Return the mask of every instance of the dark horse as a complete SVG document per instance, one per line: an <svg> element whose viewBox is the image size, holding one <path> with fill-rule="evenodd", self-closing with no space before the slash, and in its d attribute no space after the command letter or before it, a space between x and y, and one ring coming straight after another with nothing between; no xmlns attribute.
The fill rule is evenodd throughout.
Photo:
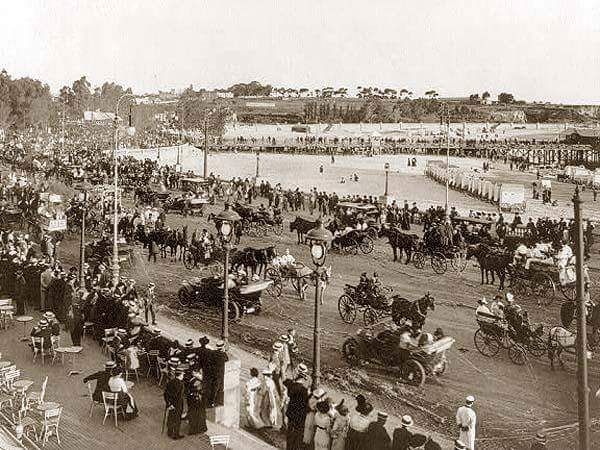
<svg viewBox="0 0 600 450"><path fill-rule="evenodd" d="M236 252L232 255L231 266L233 270L237 270L242 266L248 274L257 274L259 275L264 274L266 277L266 269L269 263L275 258L276 254L275 245L258 249L257 248L247 247L242 250Z"/></svg>
<svg viewBox="0 0 600 450"><path fill-rule="evenodd" d="M484 273L485 275L485 284L490 284L489 276L491 273L491 284L493 285L495 281L494 273L498 276L499 282L499 290L503 289L508 267L512 261L512 255L505 250L494 248L482 243L474 245L467 246L466 261L474 256L479 264L481 273L481 284L484 284Z"/></svg>
<svg viewBox="0 0 600 450"><path fill-rule="evenodd" d="M409 264L412 254L415 250L419 241L418 235L406 233L397 227L383 226L378 234L381 236L387 236L393 252L393 261L401 260L404 251L406 255L406 264Z"/></svg>
<svg viewBox="0 0 600 450"><path fill-rule="evenodd" d="M313 221L307 220L297 216L290 224L290 232L297 231L298 240L298 244L305 243L305 234L312 229L316 227L319 221Z"/></svg>
<svg viewBox="0 0 600 450"><path fill-rule="evenodd" d="M433 296L428 293L419 299L414 301L398 296L393 296L392 313L392 320L399 326L403 325L406 320L410 320L412 325L421 328L423 327L429 309L433 311L435 310L435 300Z"/></svg>

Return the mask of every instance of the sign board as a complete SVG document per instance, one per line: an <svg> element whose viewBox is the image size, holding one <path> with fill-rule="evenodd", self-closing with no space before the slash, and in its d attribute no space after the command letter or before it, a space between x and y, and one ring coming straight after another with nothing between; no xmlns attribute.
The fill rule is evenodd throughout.
<svg viewBox="0 0 600 450"><path fill-rule="evenodd" d="M65 231L67 228L67 219L51 219L53 220L48 220L46 223L45 229L50 232L55 231Z"/></svg>
<svg viewBox="0 0 600 450"><path fill-rule="evenodd" d="M525 189L523 185L517 184L501 184L499 204L510 205L522 204L525 200Z"/></svg>

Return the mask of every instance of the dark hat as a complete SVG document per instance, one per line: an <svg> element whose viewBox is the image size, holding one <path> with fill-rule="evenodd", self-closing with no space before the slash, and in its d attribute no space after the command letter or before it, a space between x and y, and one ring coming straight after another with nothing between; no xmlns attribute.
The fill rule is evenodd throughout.
<svg viewBox="0 0 600 450"><path fill-rule="evenodd" d="M417 448L422 446L427 442L427 438L425 435L421 434L413 434L410 439L409 444L409 446L413 448Z"/></svg>
<svg viewBox="0 0 600 450"><path fill-rule="evenodd" d="M429 438L425 444L423 448L425 450L442 450L442 449L441 445L436 442L430 438Z"/></svg>
<svg viewBox="0 0 600 450"><path fill-rule="evenodd" d="M199 338L199 343L202 345L206 346L210 341L206 336L203 336Z"/></svg>

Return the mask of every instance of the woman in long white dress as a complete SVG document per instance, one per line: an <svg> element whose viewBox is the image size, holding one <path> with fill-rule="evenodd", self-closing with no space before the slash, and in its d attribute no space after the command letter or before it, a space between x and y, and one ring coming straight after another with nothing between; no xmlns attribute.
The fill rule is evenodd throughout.
<svg viewBox="0 0 600 450"><path fill-rule="evenodd" d="M303 442L309 449L312 446L315 432L315 421L316 407L317 403L324 399L326 392L321 388L315 390L309 398L308 403L308 411L305 420L305 424L303 438Z"/></svg>
<svg viewBox="0 0 600 450"><path fill-rule="evenodd" d="M315 431L314 438L314 450L330 450L331 438L330 434L333 420L330 413L330 404L326 401L320 401L316 406L316 412L314 418L314 427Z"/></svg>
<svg viewBox="0 0 600 450"><path fill-rule="evenodd" d="M244 393L244 398L242 414L242 418L243 426L253 429L262 429L265 425L260 416L260 393L261 381L258 377L258 371L255 367L250 370L251 378L246 383Z"/></svg>

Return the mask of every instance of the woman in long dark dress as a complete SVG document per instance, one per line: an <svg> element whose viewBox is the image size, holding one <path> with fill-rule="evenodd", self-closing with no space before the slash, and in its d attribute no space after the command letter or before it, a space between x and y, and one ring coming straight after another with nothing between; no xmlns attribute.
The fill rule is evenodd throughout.
<svg viewBox="0 0 600 450"><path fill-rule="evenodd" d="M205 404L202 388L202 377L199 371L194 370L191 378L187 396L188 411L187 416L189 423L189 435L201 434L207 432Z"/></svg>

